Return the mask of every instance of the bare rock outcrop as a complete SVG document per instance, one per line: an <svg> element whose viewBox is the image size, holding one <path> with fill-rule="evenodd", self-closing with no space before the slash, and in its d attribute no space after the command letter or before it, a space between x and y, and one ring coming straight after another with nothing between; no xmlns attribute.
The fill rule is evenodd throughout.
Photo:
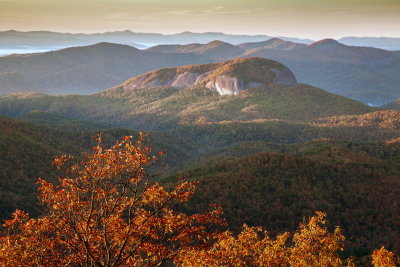
<svg viewBox="0 0 400 267"><path fill-rule="evenodd" d="M199 82L199 77L198 73L186 72L184 72L184 73L176 75L173 80L171 84L172 87L180 88L184 88L191 87L197 83L201 82L201 79Z"/></svg>
<svg viewBox="0 0 400 267"><path fill-rule="evenodd" d="M126 90L133 89L159 87L188 88L195 86L203 86L222 95L233 95L247 88L256 88L263 85L274 84L281 84L291 86L297 85L296 79L292 72L281 64L272 60L257 58L241 58L218 63L202 65L186 66L155 71L136 77L127 81L123 86Z"/></svg>
<svg viewBox="0 0 400 267"><path fill-rule="evenodd" d="M221 95L233 95L239 92L244 89L243 80L239 79L235 77L231 77L224 75L219 75L221 76L217 76L214 80L210 80L205 86L207 88L211 90L216 91Z"/></svg>

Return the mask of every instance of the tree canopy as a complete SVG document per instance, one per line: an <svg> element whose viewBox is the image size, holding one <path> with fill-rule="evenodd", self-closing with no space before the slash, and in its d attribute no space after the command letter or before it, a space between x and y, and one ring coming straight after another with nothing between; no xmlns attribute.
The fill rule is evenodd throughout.
<svg viewBox="0 0 400 267"><path fill-rule="evenodd" d="M209 211L199 214L188 215L178 211L177 206L189 200L194 194L196 182L180 182L169 190L153 181L147 171L160 156L149 156L151 149L143 144L143 135L134 143L131 137L126 137L109 149L104 149L101 144L101 136L96 137L98 144L91 153L83 154L83 160L77 161L68 156L57 157L53 163L61 172L57 183L52 183L39 179L40 201L46 211L40 218L30 218L25 212L18 210L13 213L13 218L4 222L0 238L0 263L7 266L157 266L167 262L182 266L340 266L344 264L338 254L344 245L344 237L338 227L331 233L325 225L326 213L318 212L306 222L301 223L298 230L292 235L287 232L273 238L259 227L249 227L244 225L241 233L236 238L230 230L223 231L226 224L222 217L221 207L211 206ZM383 248L374 251L372 257L374 266L395 266L396 256ZM352 262L348 260L349 267Z"/></svg>

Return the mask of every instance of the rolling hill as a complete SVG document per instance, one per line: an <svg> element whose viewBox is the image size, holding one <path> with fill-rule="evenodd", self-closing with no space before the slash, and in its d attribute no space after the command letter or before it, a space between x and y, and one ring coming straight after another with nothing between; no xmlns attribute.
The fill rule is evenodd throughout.
<svg viewBox="0 0 400 267"><path fill-rule="evenodd" d="M400 96L400 91L398 90L400 66L400 59L388 51L374 48L347 46L331 39L325 39L307 46L302 45L288 49L269 48L261 47L248 50L243 56L255 56L269 58L280 62L292 70L298 81L304 83L323 88L328 91L377 106L385 104L392 101ZM286 46L291 46L289 42Z"/></svg>
<svg viewBox="0 0 400 267"><path fill-rule="evenodd" d="M198 63L205 63L211 61L203 56L192 54L183 54L148 52L137 49L129 46L106 43L99 43L94 45L83 47L76 47L43 53L20 55L13 55L0 57L0 94L15 92L33 91L52 94L69 94L73 93L88 94L103 90L120 83L133 76L144 73L148 71L165 67L170 67Z"/></svg>
<svg viewBox="0 0 400 267"><path fill-rule="evenodd" d="M288 50L302 48L306 46L306 44L290 42L291 41L285 41L281 39L277 38L273 38L265 41L248 43L244 43L237 45L240 49L241 48L245 50L248 50L260 48L273 49L284 50Z"/></svg>
<svg viewBox="0 0 400 267"><path fill-rule="evenodd" d="M93 130L99 130L110 129L115 127L110 123L94 122L90 121L78 120L71 119L63 116L58 115L37 110L31 111L16 117L16 119L26 122L48 126L59 130L71 132L77 132Z"/></svg>
<svg viewBox="0 0 400 267"><path fill-rule="evenodd" d="M258 142L289 143L308 141L321 138L330 138L360 142L369 142L399 138L399 129L379 126L388 125L396 120L397 113L382 118L380 123L370 127L362 122L370 118L376 118L377 109L347 98L329 93L321 89L303 84L296 84L293 75L283 75L287 80L276 79L280 73L292 74L285 66L277 62L261 58L247 58L201 65L193 65L156 70L130 79L120 85L90 96L69 95L65 96L54 96L22 93L0 96L0 114L12 117L33 119L34 122L40 122L50 114L56 118L52 120L52 125L61 129L68 127L80 129L80 124L73 126L67 125L82 120L100 123L105 122L115 126L144 131L162 131L185 139L198 148L198 155L213 153L216 149L224 152L229 151L230 147L242 143L251 148ZM342 120L332 127L332 118ZM351 120L360 120L358 124L347 123ZM291 81L291 85L281 84ZM243 151L251 151L245 147Z"/></svg>
<svg viewBox="0 0 400 267"><path fill-rule="evenodd" d="M55 156L67 153L78 155L82 149L84 141L79 142L74 134L63 133L59 131L49 128L0 117L0 149L3 153L0 153L0 218L3 219L10 216L11 212L18 208L24 208L31 213L38 214L36 203L36 187L35 183L39 177L47 179L55 175L55 171L51 167L51 163Z"/></svg>
<svg viewBox="0 0 400 267"><path fill-rule="evenodd" d="M39 177L56 183L57 171L50 165L56 156L68 154L79 159L82 152L86 152L95 145L93 137L101 133L104 147L109 147L124 136L133 136L136 140L139 135L138 131L119 128L110 128L110 124L102 124L85 121L70 120L64 117L40 112L33 112L23 116L18 120L0 116L0 152L0 200L0 221L9 217L14 209L22 209L34 215L38 215L36 183ZM152 148L152 155L158 155L158 151L164 151L168 157L161 161L159 167L164 166L161 173L172 173L185 168L188 159L195 160L194 153L196 149L190 142L166 133L152 132L147 132L146 141ZM151 173L160 173L160 169L153 169Z"/></svg>
<svg viewBox="0 0 400 267"><path fill-rule="evenodd" d="M231 228L238 232L244 223L251 226L263 226L271 235L294 230L297 226L296 217L299 221L305 216L311 216L316 209L328 212L330 227L339 225L351 245L346 247L347 254L368 255L373 248L384 245L398 251L400 245L399 241L400 213L395 200L400 192L399 146L384 144L360 144L323 141L305 144L297 144L287 148L287 153L268 152L237 158L211 158L205 163L189 171L181 173L180 176L199 182L194 198L186 206L185 210L191 213L206 210L209 203L220 203ZM176 182L175 176L162 181L167 184Z"/></svg>
<svg viewBox="0 0 400 267"><path fill-rule="evenodd" d="M8 116L18 116L34 110L39 110L77 119L94 120L112 122L128 128L141 129L155 129L174 128L178 124L200 122L246 121L261 119L272 119L301 121L329 116L362 114L375 110L359 102L326 92L318 88L302 84L296 84L296 79L286 67L274 61L258 58L246 58L226 61L219 63L171 68L151 72L131 79L121 85L91 96L80 96L76 95L64 96L38 96L30 97L25 94L7 95L0 98L0 114Z"/></svg>
<svg viewBox="0 0 400 267"><path fill-rule="evenodd" d="M201 65L193 65L156 70L130 79L120 85L97 94L86 96L75 95L59 96L23 93L0 96L0 114L39 123L47 123L62 130L85 130L85 127L115 126L144 131L155 131L167 132L190 142L198 149L196 153L200 156L217 151L230 154L230 146L244 144L243 151L251 152L257 142L263 143L255 150L261 152L266 142L281 143L286 144L324 138L363 142L381 141L398 138L400 134L398 127L399 114L392 111L382 111L353 100L304 84L296 84L293 75L284 76L293 84L281 84L282 80L276 80L280 73L291 73L285 66L277 62L261 58L248 58ZM83 121L92 121L85 126L78 122Z"/></svg>
<svg viewBox="0 0 400 267"><path fill-rule="evenodd" d="M143 51L130 46L105 43L101 43L84 47L77 47L50 52L24 55L13 55L0 58L0 94L22 91L34 91L55 94L88 94L98 92L120 83L136 75L162 68L216 62L233 58L256 57L262 57L278 61L288 67L295 75L298 82L312 85L371 105L378 106L391 102L400 97L399 85L400 59L394 52L368 47L347 46L331 39L326 39L307 45L275 38L271 39L265 41L245 43L235 45L222 41L212 41L203 45L202 42L183 45L178 44L170 45L159 45ZM181 33L180 38L187 39L193 33ZM217 40L220 35L216 34L209 34Z"/></svg>
<svg viewBox="0 0 400 267"><path fill-rule="evenodd" d="M304 44L291 42L276 38L273 38L266 41L240 44L236 46L247 51L243 55L238 55L239 51L231 54L237 57L252 56L259 56L279 61L289 67L295 74L299 81L326 89L326 90L374 105L381 105L393 100L399 96L399 92L397 86L399 79L397 74L400 69L400 61L391 52L376 48L348 46L331 39L327 39L316 42L307 46ZM185 46L160 46L154 47L154 49L172 52L190 52L197 49L203 45L189 45ZM215 57L211 54L207 54L210 58L221 59L221 57Z"/></svg>
<svg viewBox="0 0 400 267"><path fill-rule="evenodd" d="M151 52L176 53L193 53L207 56L207 57L218 60L224 60L236 57L244 53L244 50L238 47L228 43L220 41L214 41L204 44L196 43L184 45L161 45L155 46L145 50Z"/></svg>

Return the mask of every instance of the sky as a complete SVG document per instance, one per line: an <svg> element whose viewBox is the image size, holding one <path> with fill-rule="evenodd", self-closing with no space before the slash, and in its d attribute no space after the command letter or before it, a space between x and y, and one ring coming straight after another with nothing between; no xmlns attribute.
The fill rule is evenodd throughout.
<svg viewBox="0 0 400 267"><path fill-rule="evenodd" d="M400 0L200 0L147 0L143 1L131 0L0 0L0 31L13 29L22 31L45 30L76 33L80 32L87 33L130 30L136 32L152 32L168 34L186 31L197 32L221 32L233 34L243 34L254 35L258 34L316 39L352 36L400 37Z"/></svg>

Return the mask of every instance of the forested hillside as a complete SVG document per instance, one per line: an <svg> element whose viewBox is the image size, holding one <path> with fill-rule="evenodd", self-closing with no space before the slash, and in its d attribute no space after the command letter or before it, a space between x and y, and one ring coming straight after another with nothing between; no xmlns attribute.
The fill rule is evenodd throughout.
<svg viewBox="0 0 400 267"><path fill-rule="evenodd" d="M41 53L18 55L12 55L0 57L0 94L32 91L53 94L89 94L101 91L110 87L121 83L131 77L156 69L197 63L197 64L210 62L210 59L192 54L168 54L143 51L130 46L107 43L98 43L91 46L66 48L61 50Z"/></svg>
<svg viewBox="0 0 400 267"><path fill-rule="evenodd" d="M339 225L349 241L346 253L362 255L379 244L397 251L400 247L399 225L400 215L396 199L400 192L400 161L400 143L361 144L324 141L318 142L275 148L275 150L286 150L286 153L262 153L241 158L207 159L205 164L187 172L181 172L180 176L200 183L192 201L185 206L187 211L198 212L206 209L209 203L218 203L222 205L225 216L233 229L239 231L243 223L253 226L260 225L268 229L271 235L297 228L295 217L299 220L304 216L311 216L315 210L323 210L327 212L331 225ZM175 181L175 177L163 181Z"/></svg>
<svg viewBox="0 0 400 267"><path fill-rule="evenodd" d="M119 128L107 129L98 124L82 121L73 121L68 124L66 118L63 122L58 116L46 121L50 115L46 114L39 121L36 116L36 123L41 122L42 124L33 124L0 116L0 148L0 173L0 220L8 218L15 209L22 209L35 215L39 214L37 208L36 183L39 177L54 182L57 174L56 169L52 167L52 162L56 156L68 154L79 158L82 152L89 151L94 144L93 137L101 133L104 144L110 146L114 144L118 138L125 135L138 137L140 132ZM147 142L151 144L156 155L163 150L168 156L160 162L159 168L153 170L154 174L159 173L170 173L183 168L186 160L192 157L195 150L191 143L165 133L152 132L146 138ZM43 124L52 125L57 128L50 127ZM58 119L58 123L52 123Z"/></svg>
<svg viewBox="0 0 400 267"><path fill-rule="evenodd" d="M162 129L171 125L199 122L246 121L262 119L272 119L301 121L330 116L349 115L356 115L374 111L375 109L353 100L326 92L318 88L303 84L295 85L280 84L274 80L277 76L276 71L284 72L285 67L277 62L254 58L247 60L235 60L214 64L194 66L175 69L166 69L154 72L132 79L121 85L91 96L81 96L75 95L59 96L15 94L7 95L0 98L0 114L8 116L18 116L35 110L39 110L71 118L113 122L126 127L140 129ZM145 89L132 84L144 80L144 86L150 81L163 81L191 71L202 73L207 73L206 85L200 84L187 88L164 86L152 87ZM244 84L257 84L254 88L242 87L234 95L226 96L219 95L211 88L204 88L213 79L229 79L225 77L233 77Z"/></svg>

